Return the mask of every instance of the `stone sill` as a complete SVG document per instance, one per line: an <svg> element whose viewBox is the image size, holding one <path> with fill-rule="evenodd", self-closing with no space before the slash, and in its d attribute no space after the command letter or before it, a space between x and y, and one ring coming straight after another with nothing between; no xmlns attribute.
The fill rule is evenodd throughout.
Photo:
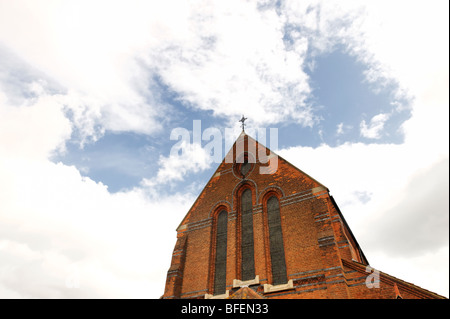
<svg viewBox="0 0 450 319"><path fill-rule="evenodd" d="M247 286L259 284L259 275L256 275L255 279L244 281L243 281L236 279L233 280L233 288L237 288Z"/></svg>
<svg viewBox="0 0 450 319"><path fill-rule="evenodd" d="M281 291L285 290L294 289L293 282L292 278L291 280L287 281L289 282L285 284L275 285L275 286L268 284L264 284L264 293L269 293Z"/></svg>
<svg viewBox="0 0 450 319"><path fill-rule="evenodd" d="M224 294L219 295L205 294L205 299L225 299L229 297L229 290L226 290L226 293Z"/></svg>

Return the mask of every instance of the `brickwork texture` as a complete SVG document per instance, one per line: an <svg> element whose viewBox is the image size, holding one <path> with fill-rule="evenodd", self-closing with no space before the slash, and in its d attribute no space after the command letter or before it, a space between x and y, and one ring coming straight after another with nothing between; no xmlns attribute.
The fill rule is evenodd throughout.
<svg viewBox="0 0 450 319"><path fill-rule="evenodd" d="M445 298L434 293L371 268L338 207L326 187L244 133L238 139L177 228L177 241L173 251L171 265L168 271L163 299L192 298L202 299L208 296L221 297L213 294L215 277L220 275L225 284L225 289L230 296L244 285L263 298L343 299L416 298ZM284 248L285 263L273 263L285 265L286 283L273 283L267 200L274 196L278 199L282 241L276 243ZM253 254L255 279L243 281L242 262L249 259L241 256L248 248L242 249L243 231L241 196L245 189L251 190L251 204L253 223ZM228 217L226 240L226 265L216 272L217 225L218 214L226 210Z"/></svg>

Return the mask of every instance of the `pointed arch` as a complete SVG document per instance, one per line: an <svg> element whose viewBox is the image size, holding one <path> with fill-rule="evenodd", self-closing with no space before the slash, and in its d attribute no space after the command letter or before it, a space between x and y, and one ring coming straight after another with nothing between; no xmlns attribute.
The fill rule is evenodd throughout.
<svg viewBox="0 0 450 319"><path fill-rule="evenodd" d="M250 280L255 278L254 248L253 227L253 209L252 192L250 188L246 188L241 194L240 202L241 204L240 210L241 216L241 278L243 281Z"/></svg>
<svg viewBox="0 0 450 319"><path fill-rule="evenodd" d="M250 179L246 179L246 180L238 182L233 189L232 194L233 194L232 199L231 205L232 209L236 211L240 211L240 205L242 192L247 188L251 188L254 198L256 199L258 195L258 189L257 185L255 181Z"/></svg>
<svg viewBox="0 0 450 319"><path fill-rule="evenodd" d="M266 203L269 238L270 255L272 275L272 284L275 285L284 284L288 282L287 276L284 247L281 223L280 206L278 198L274 195L270 195L267 200Z"/></svg>
<svg viewBox="0 0 450 319"><path fill-rule="evenodd" d="M227 210L223 209L216 215L216 230L215 247L216 245L215 254L214 277L214 288L213 286L214 295L218 295L226 293L226 274L227 252L227 245L228 215Z"/></svg>

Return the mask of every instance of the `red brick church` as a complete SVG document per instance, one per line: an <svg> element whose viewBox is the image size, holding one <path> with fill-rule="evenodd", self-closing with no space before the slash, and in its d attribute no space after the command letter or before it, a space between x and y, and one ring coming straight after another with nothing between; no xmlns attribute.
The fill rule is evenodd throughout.
<svg viewBox="0 0 450 319"><path fill-rule="evenodd" d="M246 134L243 130L233 146L177 228L177 239L162 298L167 299L226 299L283 299L388 298L446 298L372 268L333 198L326 187Z"/></svg>

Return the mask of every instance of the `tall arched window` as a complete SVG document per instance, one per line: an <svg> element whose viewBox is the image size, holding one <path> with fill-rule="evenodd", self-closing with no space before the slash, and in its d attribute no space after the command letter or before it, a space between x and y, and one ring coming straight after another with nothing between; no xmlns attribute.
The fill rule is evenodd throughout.
<svg viewBox="0 0 450 319"><path fill-rule="evenodd" d="M253 228L252 200L252 193L250 189L245 189L241 196L241 257L242 255L241 264L242 281L251 280L255 278L254 251Z"/></svg>
<svg viewBox="0 0 450 319"><path fill-rule="evenodd" d="M226 293L226 272L227 250L227 226L228 216L226 211L222 210L217 216L216 247L215 265L214 282L214 295L218 295Z"/></svg>
<svg viewBox="0 0 450 319"><path fill-rule="evenodd" d="M272 279L273 285L284 284L287 282L287 274L286 269L284 249L280 213L279 202L276 196L273 196L268 199L267 204L268 219L269 235L270 255L272 268Z"/></svg>

